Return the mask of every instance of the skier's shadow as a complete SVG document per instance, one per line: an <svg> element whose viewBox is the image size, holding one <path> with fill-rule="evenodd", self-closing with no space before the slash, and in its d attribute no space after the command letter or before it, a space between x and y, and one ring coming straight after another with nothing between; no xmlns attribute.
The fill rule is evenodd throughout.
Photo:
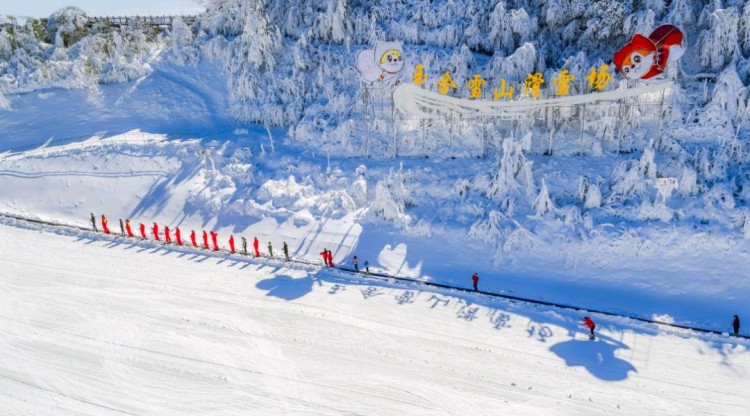
<svg viewBox="0 0 750 416"><path fill-rule="evenodd" d="M573 339L555 344L549 350L565 360L566 365L571 367L580 366L585 367L593 376L606 381L618 381L626 379L630 371L637 372L636 368L630 363L615 356L615 351L619 349L630 349L627 345L610 337L599 334L596 341Z"/></svg>

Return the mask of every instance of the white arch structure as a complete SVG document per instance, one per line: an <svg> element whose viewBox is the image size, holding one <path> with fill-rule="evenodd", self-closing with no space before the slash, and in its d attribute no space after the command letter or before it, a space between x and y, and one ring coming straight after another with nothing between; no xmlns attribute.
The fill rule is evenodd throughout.
<svg viewBox="0 0 750 416"><path fill-rule="evenodd" d="M396 88L393 93L394 107L401 112L421 119L443 119L450 115L454 115L464 119L489 117L504 118L519 118L531 110L546 108L578 105L598 102L615 101L626 98L637 97L646 94L660 93L673 85L672 81L658 82L631 88L620 89L609 91L546 99L525 99L509 101L497 101L462 99L439 94L408 83L403 83Z"/></svg>

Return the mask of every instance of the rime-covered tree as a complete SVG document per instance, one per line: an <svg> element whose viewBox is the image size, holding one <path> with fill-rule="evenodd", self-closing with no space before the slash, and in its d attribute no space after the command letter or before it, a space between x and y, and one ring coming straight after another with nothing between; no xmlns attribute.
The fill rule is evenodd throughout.
<svg viewBox="0 0 750 416"><path fill-rule="evenodd" d="M526 159L523 153L521 144L511 139L505 139L503 142L503 155L496 172L490 181L486 194L491 199L497 203L508 215L512 215L519 194L525 194L529 200L534 197L533 184L532 163Z"/></svg>
<svg viewBox="0 0 750 416"><path fill-rule="evenodd" d="M350 40L350 34L352 30L352 25L348 18L347 9L348 0L326 0L324 13L318 15L311 29L312 34L315 38L336 43L342 43L349 44Z"/></svg>
<svg viewBox="0 0 750 416"><path fill-rule="evenodd" d="M537 216L543 216L550 212L552 212L555 210L555 206L549 195L548 188L546 182L543 178L542 181L542 186L540 191L538 195L532 204L532 208L535 212Z"/></svg>
<svg viewBox="0 0 750 416"><path fill-rule="evenodd" d="M706 15L705 19L707 28L700 33L696 46L698 60L700 64L704 69L712 71L718 71L724 68L734 57L735 53L738 49L738 41L739 15L735 7L731 7L726 9L720 9Z"/></svg>

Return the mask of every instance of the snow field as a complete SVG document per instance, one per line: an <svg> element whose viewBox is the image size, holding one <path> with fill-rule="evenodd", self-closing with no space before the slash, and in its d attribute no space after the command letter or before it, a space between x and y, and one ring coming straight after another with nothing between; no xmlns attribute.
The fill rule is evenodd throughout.
<svg viewBox="0 0 750 416"><path fill-rule="evenodd" d="M528 414L743 414L750 404L744 392L750 364L746 341L656 332L652 327L635 325L624 320L594 317L600 327L599 341L587 341L574 313L491 300L478 296L426 291L412 286L356 280L336 272L247 263L230 259L29 230L2 225L0 230L0 330L0 405L11 414L287 414L495 414L499 411Z"/></svg>

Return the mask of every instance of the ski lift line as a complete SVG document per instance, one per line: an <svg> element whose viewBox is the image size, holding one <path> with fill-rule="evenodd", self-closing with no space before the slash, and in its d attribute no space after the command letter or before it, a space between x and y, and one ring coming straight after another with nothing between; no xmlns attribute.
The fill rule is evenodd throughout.
<svg viewBox="0 0 750 416"><path fill-rule="evenodd" d="M598 314L611 317L624 318L640 322L716 335L722 335L727 331L722 331L667 322L590 308L540 300L531 298L480 290L476 291L470 288L462 287L376 272L368 273L337 265L333 270L340 271L355 275L361 279L372 279L380 281L392 280L424 286L430 288L435 288L487 296L493 298L505 299L514 302L520 302L532 305L539 305L591 314ZM94 232L88 227L74 225L45 220L29 218L9 213L0 213L0 218L2 218L61 229L66 229L87 232ZM252 262L257 258L244 255L238 252L233 254L228 249L213 250L197 249L198 252L208 255L214 253L228 255L233 255L248 262ZM296 258L288 261L281 260L285 265L290 263L302 266L310 266L316 269L324 268L319 263ZM114 233L110 235L105 234L101 236L114 241L123 238L136 244L143 241L139 238L130 238ZM182 251L195 252L195 248L189 245L178 246L172 245L173 249ZM735 338L750 339L749 335L739 335ZM276 260L268 257L261 256L262 261ZM154 245L154 240L145 240ZM165 242L159 245L166 246Z"/></svg>
<svg viewBox="0 0 750 416"><path fill-rule="evenodd" d="M442 118L437 115L448 113L457 114L464 118L495 116L500 116L551 107L559 107L606 101L615 101L639 96L645 94L663 91L672 87L673 81L648 84L637 87L579 95L536 100L496 101L462 99L438 94L411 84L400 84L393 93L394 104L400 112L421 118Z"/></svg>

